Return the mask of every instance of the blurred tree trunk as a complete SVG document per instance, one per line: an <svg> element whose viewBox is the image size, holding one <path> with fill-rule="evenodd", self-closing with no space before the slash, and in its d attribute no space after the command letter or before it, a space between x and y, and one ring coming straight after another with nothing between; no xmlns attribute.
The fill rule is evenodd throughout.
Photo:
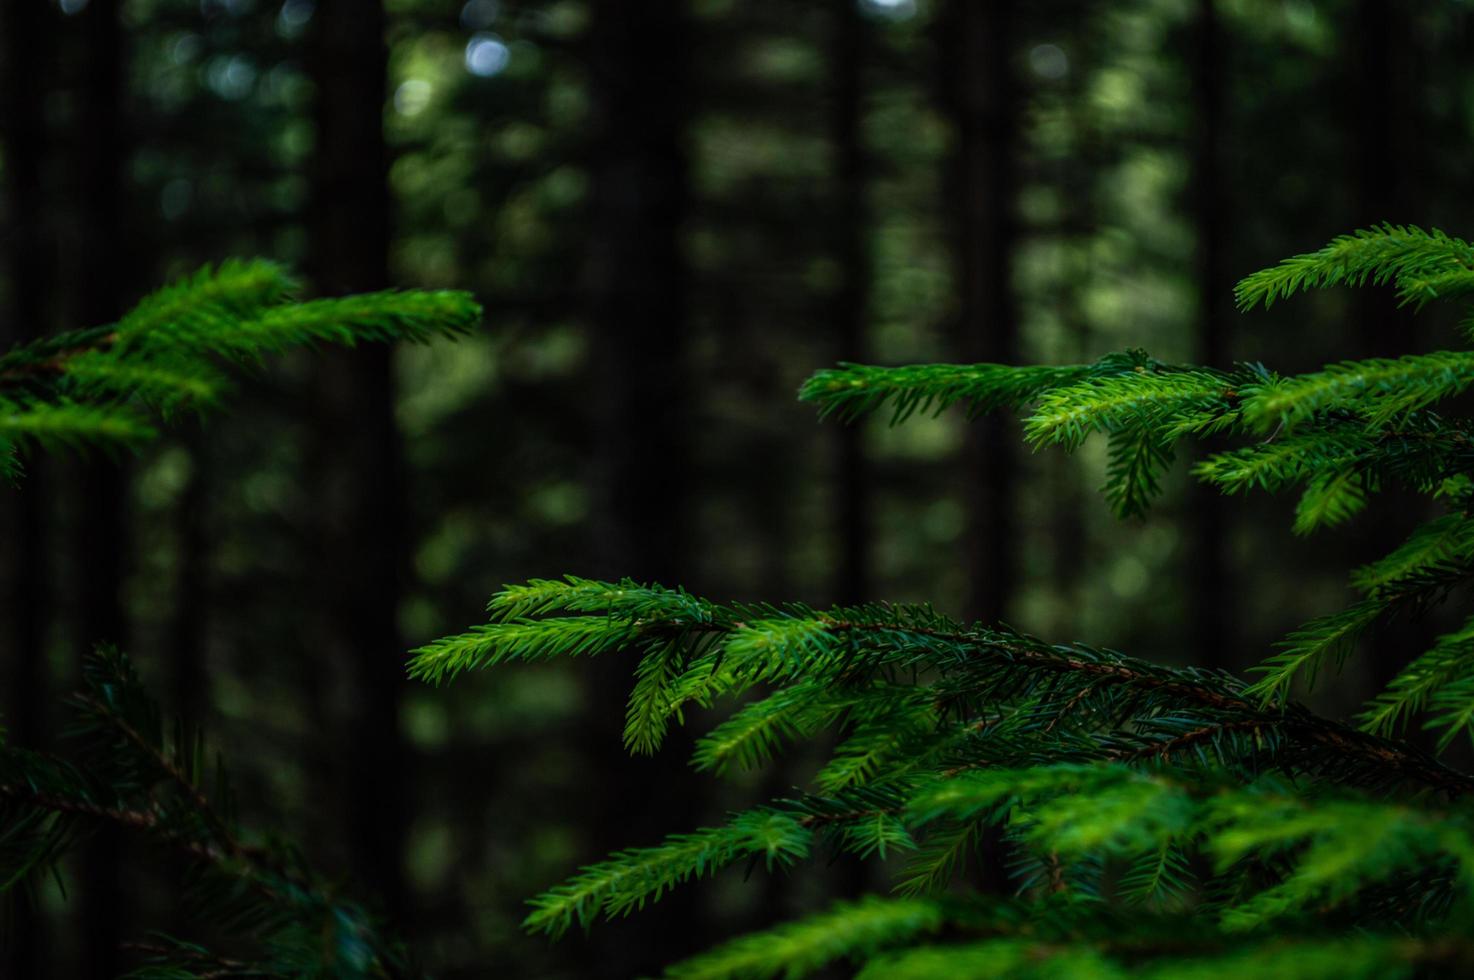
<svg viewBox="0 0 1474 980"><path fill-rule="evenodd" d="M832 0L833 20L829 54L831 99L830 123L836 200L833 236L840 277L832 300L835 361L868 362L866 329L871 267L869 262L866 149L863 130L867 25L856 0ZM872 484L866 457L864 422L835 422L832 427L837 459L835 568L831 587L835 602L846 606L875 599L871 557ZM870 877L870 863L851 859L840 862L837 889L845 897L856 897L866 891ZM778 797L794 782L785 769L778 768L769 781L769 796ZM767 916L779 916L782 906L776 901L783 884L774 882L774 899L765 903Z"/></svg>
<svg viewBox="0 0 1474 980"><path fill-rule="evenodd" d="M588 44L592 120L590 223L584 285L592 344L597 442L594 529L600 574L690 584L689 506L692 489L687 346L688 273L680 236L688 205L688 164L685 147L688 27L679 4L593 4ZM680 748L674 746L650 758L628 759L620 747L624 700L632 681L628 658L601 658L590 676L586 757L602 782L588 792L604 806L589 841L598 856L635 841L653 842L674 827L691 826L698 810ZM702 944L695 898L686 896L622 923L602 942L589 944L588 975L619 977L656 973L661 965Z"/></svg>
<svg viewBox="0 0 1474 980"><path fill-rule="evenodd" d="M669 4L635 11L601 5L594 12L589 52L595 117L591 227L586 283L600 398L601 471L598 531L600 559L636 577L667 577L684 572L688 550L685 507L690 488L686 344L687 268L681 251L680 232L688 202L682 86L687 83L680 53L685 27Z"/></svg>
<svg viewBox="0 0 1474 980"><path fill-rule="evenodd" d="M98 325L116 320L124 311L134 272L142 262L124 224L125 185L129 158L124 123L127 76L120 0L93 0L76 17L83 43L82 75L77 129L78 261L76 289L78 325ZM94 456L80 464L76 567L79 657L103 642L126 648L129 640L121 590L126 560L126 516L127 478L118 461ZM128 898L121 879L122 836L116 827L103 827L84 850L79 900L83 974L90 977L113 977L120 972L119 944L123 934Z"/></svg>
<svg viewBox="0 0 1474 980"><path fill-rule="evenodd" d="M175 511L175 525L178 548L178 569L173 590L173 613L169 626L169 648L171 695L167 707L192 723L203 724L210 705L205 643L209 596L209 546L206 523L209 494L208 455L201 433L196 428L185 438L184 444L189 454L190 471Z"/></svg>
<svg viewBox="0 0 1474 980"><path fill-rule="evenodd" d="M1010 0L983 3L953 0L941 22L946 100L954 126L954 149L949 163L947 212L952 216L958 305L955 332L955 354L961 362L1019 363L1020 357L1016 299L1013 287L1013 255L1018 235L1016 213L1020 96L1013 68L1015 4ZM1020 566L1015 531L1019 433L1014 419L999 411L967 424L962 466L967 521L965 533L965 615L991 624L1006 619ZM988 832L981 841L976 885L994 894L1006 892L1006 847L1000 832Z"/></svg>
<svg viewBox="0 0 1474 980"><path fill-rule="evenodd" d="M1346 34L1344 118L1351 158L1356 228L1384 222L1425 224L1427 217L1413 204L1411 188L1418 185L1403 172L1403 158L1421 160L1414 132L1418 108L1406 82L1407 12L1377 0L1357 0ZM1419 349L1420 322L1410 309L1400 308L1391 290L1379 289L1357 295L1352 314L1357 357L1396 356ZM1368 666L1363 676L1367 697L1381 690L1408 663L1413 652L1428 648L1437 633L1427 620L1411 620L1396 632L1375 633L1364 646ZM1382 556L1397 546L1413 522L1410 513L1368 523L1351 542L1353 562L1361 562ZM1409 730L1408 739L1431 750L1434 741L1427 733ZM1389 494L1382 506L1392 505L1397 498Z"/></svg>
<svg viewBox="0 0 1474 980"><path fill-rule="evenodd" d="M11 3L0 12L0 37L3 41L3 116L0 120L7 214L4 236L8 306L0 317L0 349L45 334L50 324L50 293L55 253L46 216L45 159L49 139L43 111L56 17L50 6L38 3ZM4 669L7 688L3 706L5 725L18 745L41 746L46 725L43 706L48 702L47 634L50 617L48 475L39 455L26 459L26 473L20 488L0 490L5 494L5 536ZM10 947L0 952L0 976L38 977L46 943L39 931L43 920L24 902L16 903Z"/></svg>
<svg viewBox="0 0 1474 980"><path fill-rule="evenodd" d="M867 235L866 164L863 130L863 79L865 24L856 0L833 0L834 22L831 50L833 106L831 120L837 202L835 229L835 250L841 272L833 303L836 360L867 361L865 332L870 270ZM871 491L864 450L864 429L861 423L834 426L838 460L838 541L834 593L839 604L854 604L873 598L869 547Z"/></svg>
<svg viewBox="0 0 1474 980"><path fill-rule="evenodd" d="M318 373L319 509L313 516L323 527L319 585L325 592L324 652L342 684L342 726L335 740L343 796L338 801L351 871L395 922L404 922L409 909L404 864L409 813L408 750L399 725L405 657L397 616L408 567L406 473L396 420L392 351L385 345L368 345L358 350L322 354ZM387 81L386 18L380 0L320 0L314 14L310 69L316 88L317 138L309 228L310 269L318 289L329 294L386 288L391 224L387 150L382 129Z"/></svg>
<svg viewBox="0 0 1474 980"><path fill-rule="evenodd" d="M1193 63L1194 126L1192 160L1193 210L1197 236L1196 267L1198 310L1196 362L1218 367L1228 367L1229 350L1227 313L1232 284L1225 269L1224 248L1227 231L1225 195L1221 175L1224 70L1221 27L1214 0L1198 0ZM1215 489L1194 480L1188 498L1193 537L1190 605L1194 663L1219 668L1232 668L1236 644L1234 606L1229 571L1227 516L1224 497Z"/></svg>
<svg viewBox="0 0 1474 980"><path fill-rule="evenodd" d="M1091 355L1091 319L1084 310L1085 287L1096 277L1089 241L1097 231L1098 188L1102 155L1092 132L1087 90L1089 79L1085 71L1075 68L1064 79L1069 91L1064 104L1073 152L1058 161L1055 179L1061 191L1063 273L1054 296L1056 314L1063 330L1058 360L1063 363L1081 362ZM1050 472L1049 519L1050 586L1057 596L1062 615L1055 619L1056 636L1084 636L1082 587L1094 544L1084 513L1096 501L1081 479L1080 460L1069 454L1054 454L1045 460Z"/></svg>
<svg viewBox="0 0 1474 980"><path fill-rule="evenodd" d="M1008 0L984 3L954 0L943 21L946 83L955 136L946 208L956 221L953 229L957 285L956 353L961 362L1019 362L1019 332L1012 278L1017 229L1015 211L1020 102L1013 66L1015 5ZM995 623L1007 615L1019 566L1014 528L1019 437L1012 419L1001 413L993 413L969 425L964 458L964 490L967 494L968 518L966 535L967 615Z"/></svg>
<svg viewBox="0 0 1474 980"><path fill-rule="evenodd" d="M1354 161L1353 188L1356 228L1389 221L1399 223L1424 221L1420 215L1411 213L1400 159L1410 152L1408 122L1415 109L1408 103L1402 76L1403 13L1379 0L1357 0L1346 36L1346 78L1349 89L1343 100L1350 158ZM1355 303L1355 326L1360 356L1396 356L1410 349L1410 331L1417 331L1416 320L1408 310L1399 310L1391 292L1379 291Z"/></svg>

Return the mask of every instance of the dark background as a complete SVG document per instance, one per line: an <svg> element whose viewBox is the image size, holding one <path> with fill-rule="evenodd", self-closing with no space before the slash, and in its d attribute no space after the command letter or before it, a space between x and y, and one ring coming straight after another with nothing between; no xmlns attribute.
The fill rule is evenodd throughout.
<svg viewBox="0 0 1474 980"><path fill-rule="evenodd" d="M1456 344L1447 322L1397 311L1389 295L1329 293L1240 317L1230 291L1238 276L1375 220L1408 221L1473 234L1474 11L1468 3L1310 0L698 0L686 4L616 0L5 0L0 6L1 341L109 321L160 281L232 254L289 261L323 294L396 285L472 289L488 308L484 330L458 344L289 357L244 380L227 416L181 422L168 441L133 459L33 459L23 485L0 496L0 650L5 724L17 743L54 745L64 719L55 707L93 641L119 641L172 709L205 723L231 758L250 823L296 837L321 866L383 907L438 976L627 976L866 885L865 869L821 863L779 880L728 873L644 914L554 944L519 934L523 899L609 850L690 828L803 779L805 761L720 783L690 774L679 734L664 756L628 761L619 747L628 661L514 666L431 690L402 680L405 649L480 620L485 599L502 583L565 573L659 579L722 599L906 600L1161 659L1245 668L1296 622L1346 602L1344 567L1388 548L1420 515L1394 497L1346 532L1292 539L1289 499L1217 499L1193 490L1180 463L1164 503L1148 520L1118 525L1097 496L1105 447L1031 455L1009 419L967 426L957 413L896 428L821 424L793 395L807 373L836 361L1078 361L1130 345L1173 359L1304 369L1335 359ZM196 935L170 860L103 834L13 926L4 977L101 977L119 969L117 944L156 927ZM1321 707L1348 711L1435 626L1419 623L1382 641Z"/></svg>

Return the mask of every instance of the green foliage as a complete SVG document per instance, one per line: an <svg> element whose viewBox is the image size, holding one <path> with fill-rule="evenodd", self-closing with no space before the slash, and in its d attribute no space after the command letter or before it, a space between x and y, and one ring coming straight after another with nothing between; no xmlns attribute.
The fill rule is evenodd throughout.
<svg viewBox="0 0 1474 980"><path fill-rule="evenodd" d="M1362 889L1330 894L1328 858L1351 839L1364 840L1352 875L1367 887L1391 881L1404 890L1377 900L1407 904L1430 899L1429 884L1413 873L1430 861L1446 868L1435 900L1445 907L1466 900L1468 829L1464 816L1430 817L1418 810L1375 802L1389 791L1427 798L1466 793L1474 782L1409 748L1321 718L1294 703L1263 707L1243 684L1221 673L1157 666L1081 645L1057 646L1018 633L952 621L924 607L870 606L819 611L803 606L725 606L661 587L572 579L509 588L491 602L493 621L475 632L418 650L412 669L432 678L514 657L578 656L594 650L637 652L637 689L659 662L665 696L645 703L660 709L630 715L627 744L652 747L686 702L772 688L700 739L693 763L711 771L767 763L791 741L834 729L844 734L809 793L739 814L727 825L616 855L536 899L527 926L555 934L602 916L625 914L690 878L755 855L772 869L809 856L812 840L863 857L913 851L899 885L915 895L938 894L957 878L983 825L1004 821L1017 852L1053 870L1019 878L1079 887L1098 902L1100 861L1118 868L1118 901L1177 911L1214 909L1226 933L1340 903L1347 915L1361 915ZM757 940L690 966L691 975L801 975L804 965L845 955L797 925L774 941L794 950L794 963L752 962ZM1364 845L1374 830L1386 837L1386 850ZM1291 793L1290 776L1313 788L1313 795ZM1267 867L1249 854L1272 850L1279 856ZM1224 774L1266 773L1238 784ZM1205 881L1193 870L1206 861L1213 869ZM721 973L725 955L744 965Z"/></svg>
<svg viewBox="0 0 1474 980"><path fill-rule="evenodd" d="M270 262L233 260L208 268L148 296L115 324L45 338L0 354L0 458L11 475L18 471L16 452L30 448L134 448L158 436L150 416L215 407L229 387L225 366L250 363L291 348L327 344L351 347L364 342L417 341L463 333L480 319L480 307L464 292L390 291L339 298L293 301L299 286L283 269Z"/></svg>
<svg viewBox="0 0 1474 980"><path fill-rule="evenodd" d="M174 936L158 935L138 949L146 962L128 976L141 978L224 976L328 976L354 978L398 977L407 971L404 951L381 934L379 924L361 907L344 899L290 847L272 838L245 834L238 823L227 771L198 733L179 722L167 723L126 657L105 647L87 662L83 689L71 699L73 754L62 758L0 743L0 889L10 896L33 894L44 876L61 874L57 864L103 826L118 826L185 860L191 869L183 884L195 920L226 928L249 947L248 958L235 949L226 957Z"/></svg>
<svg viewBox="0 0 1474 980"><path fill-rule="evenodd" d="M178 722L168 726L126 657L103 648L86 665L83 690L73 698L72 753L62 757L0 742L0 894L31 901L45 876L64 881L63 859L104 826L120 827L187 861L191 869L182 884L194 922L231 943L224 952L163 933L131 948L140 964L128 976L153 980L230 976L392 978L411 974L406 955L363 907L344 898L289 843L248 834L239 826L225 767L208 753L202 736ZM389 292L295 303L296 283L273 263L231 261L149 295L115 324L45 338L0 355L0 473L19 475L18 449L134 447L158 436L154 423L181 409L214 407L227 387L226 369L295 347L400 340L420 341L463 333L479 319L480 309L467 294L451 292Z"/></svg>
<svg viewBox="0 0 1474 980"><path fill-rule="evenodd" d="M808 856L811 833L791 814L765 809L738 814L725 826L672 836L660 845L622 851L535 899L525 927L559 936L574 924L586 926L598 915L609 917L626 915L690 879L704 877L743 858L760 857L770 870Z"/></svg>
<svg viewBox="0 0 1474 980"><path fill-rule="evenodd" d="M691 705L739 704L698 741L692 764L713 774L764 766L801 739L830 747L806 788L734 816L727 825L618 854L535 899L527 928L555 934L642 906L676 885L747 857L765 858L769 871L825 851L885 860L900 898L871 896L729 943L671 968L670 977L802 977L846 963L862 977L1370 977L1457 974L1473 968L1474 779L1398 739L1410 720L1443 730L1443 744L1474 727L1474 644L1467 624L1411 663L1351 726L1319 715L1292 699L1296 686L1341 663L1371 629L1446 601L1474 570L1470 419L1433 411L1474 380L1474 352L1449 351L1335 365L1287 378L1254 364L1222 369L1168 365L1131 350L1075 367L845 365L814 375L799 396L849 420L889 407L893 423L960 403L970 411L1020 410L1030 443L1073 450L1099 432L1110 442L1106 499L1124 517L1144 511L1184 441L1220 443L1192 471L1224 492L1301 489L1292 529L1303 534L1352 521L1388 485L1408 487L1443 509L1394 552L1352 574L1362 599L1294 631L1247 683L1223 672L1160 666L1083 644L1058 645L991 624L957 622L927 607L879 604L822 610L802 605L720 604L656 585L571 578L509 587L490 602L490 622L415 651L410 672L433 682L510 660L602 654L635 658L625 744L652 752ZM1391 283L1413 305L1474 290L1474 247L1438 232L1383 225L1245 279L1237 294L1245 310L1317 286ZM1007 857L1006 879L977 889L978 852L987 839Z"/></svg>
<svg viewBox="0 0 1474 980"><path fill-rule="evenodd" d="M1404 416L1461 393L1474 378L1474 352L1444 351L1421 355L1408 355L1394 359L1373 359L1329 365L1322 371L1293 378L1259 392L1246 406L1246 414L1259 430L1310 421L1319 414L1338 409L1357 412L1366 428L1375 431Z"/></svg>
<svg viewBox="0 0 1474 980"><path fill-rule="evenodd" d="M959 402L965 402L973 417L998 408L1015 407L1031 400L1043 391L1099 373L1108 373L1128 367L1116 358L1100 365L1021 368L999 364L953 365L918 365L896 368L879 368L855 364L841 364L838 368L816 372L801 388L800 400L818 402L823 416L834 415L851 421L891 403L893 424L903 422L916 413L938 413Z"/></svg>
<svg viewBox="0 0 1474 980"><path fill-rule="evenodd" d="M1460 295L1474 285L1474 246L1436 230L1426 232L1416 226L1383 225L1339 237L1320 250L1288 258L1276 266L1248 276L1237 285L1235 293L1240 309L1250 310L1259 304L1269 307L1276 299L1289 297L1298 291L1337 285L1395 284L1402 301L1420 304L1441 295Z"/></svg>
<svg viewBox="0 0 1474 980"><path fill-rule="evenodd" d="M866 957L879 949L914 937L936 932L948 919L946 903L933 899L883 899L871 895L859 901L838 904L829 912L743 937L669 969L668 976L682 980L717 980L741 977L763 978L780 976L795 977L808 975L840 959Z"/></svg>

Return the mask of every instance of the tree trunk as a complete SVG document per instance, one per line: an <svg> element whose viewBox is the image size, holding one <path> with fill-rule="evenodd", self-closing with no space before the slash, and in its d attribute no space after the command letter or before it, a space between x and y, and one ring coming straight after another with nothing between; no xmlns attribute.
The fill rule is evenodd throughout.
<svg viewBox="0 0 1474 980"><path fill-rule="evenodd" d="M955 150L950 161L948 212L955 216L953 230L958 304L954 346L960 361L1016 364L1019 360L1019 334L1012 278L1017 229L1015 211L1020 100L1012 65L1015 6L1010 0L982 3L954 0L943 23L945 84L954 127ZM968 617L993 624L1006 619L1019 569L1015 523L1019 435L1015 421L1002 413L992 413L968 425L962 461L962 488L967 497L964 612ZM976 881L979 888L994 894L1006 893L1006 846L1000 833L990 831L981 842Z"/></svg>
<svg viewBox="0 0 1474 980"><path fill-rule="evenodd" d="M1353 169L1356 228L1383 222L1418 223L1427 219L1410 206L1413 183L1402 170L1402 158L1420 159L1413 132L1418 109L1404 80L1406 44L1404 16L1391 5L1375 0L1358 0L1349 26L1345 76L1349 87L1345 123ZM1410 309L1401 308L1390 290L1380 289L1358 293L1352 313L1358 357L1396 356L1419 349L1420 322ZM1429 647L1437 634L1427 620L1411 620L1394 633L1374 634L1361 648L1367 665L1363 674L1367 697L1381 691L1409 661L1411 654ZM1406 512L1370 523L1352 541L1354 562L1383 557L1400 543L1411 524ZM1434 742L1428 733L1412 730L1408 739L1431 751ZM1381 507L1395 506L1396 497L1389 492L1381 502Z"/></svg>
<svg viewBox="0 0 1474 980"><path fill-rule="evenodd" d="M127 80L120 0L93 0L77 17L85 52L78 124L78 255L77 316L83 326L111 322L122 315L132 275L139 262L135 244L126 235L123 212L128 153L123 121ZM125 524L127 481L121 465L112 459L93 457L80 465L77 564L79 657L87 655L100 642L127 647L127 629L121 594L127 547ZM121 878L122 836L116 827L102 828L84 850L79 904L84 975L109 978L120 972L119 946L128 902Z"/></svg>
<svg viewBox="0 0 1474 980"><path fill-rule="evenodd" d="M687 549L685 508L689 489L685 316L688 275L679 237L687 205L687 163L684 150L682 87L687 84L679 55L685 28L670 4L638 11L598 6L593 17L590 58L596 118L590 239L586 282L600 399L601 458L599 552L604 561L636 577L670 577L684 572Z"/></svg>
<svg viewBox="0 0 1474 980"><path fill-rule="evenodd" d="M590 92L593 99L590 222L584 286L592 344L598 437L594 531L601 575L689 583L688 505L692 482L688 428L692 402L687 382L687 269L680 236L688 205L688 167L685 149L688 33L679 4L593 4L589 41ZM624 697L632 682L629 659L601 658L590 676L587 754L604 780L596 789L604 810L590 841L594 857L636 841L655 841L674 827L691 825L698 811L681 751L673 746L651 758L628 759L620 748ZM649 974L701 942L694 898L659 905L611 931L609 939L589 947L588 975L616 977Z"/></svg>
<svg viewBox="0 0 1474 980"><path fill-rule="evenodd" d="M1194 50L1193 91L1195 109L1193 155L1193 208L1197 234L1196 275L1198 290L1197 361L1215 367L1227 367L1229 355L1227 309L1232 286L1223 259L1227 224L1220 163L1223 120L1223 69L1221 32L1214 0L1199 0ZM1216 489L1194 481L1188 499L1194 542L1190 575L1194 662L1205 667L1230 668L1235 649L1233 598L1228 567L1226 513L1223 496Z"/></svg>
<svg viewBox="0 0 1474 980"><path fill-rule="evenodd" d="M948 209L955 217L954 230L958 304L956 330L956 353L964 362L1019 362L1019 335L1012 275L1017 226L1015 214L1019 96L1012 66L1014 4L1005 0L983 3L954 0L946 27L948 87L955 130ZM1017 544L1014 532L1018 446L1017 426L1004 414L994 413L969 426L964 463L964 490L969 494L966 539L967 615L994 623L1006 617L1018 570Z"/></svg>
<svg viewBox="0 0 1474 980"><path fill-rule="evenodd" d="M1393 6L1379 0L1357 0L1349 31L1346 74L1351 86L1344 103L1349 113L1346 117L1355 185L1356 226L1363 227L1386 221L1405 222L1416 220L1414 216L1393 213L1402 202L1399 157L1404 150L1397 142L1401 134L1396 122L1408 109L1401 101L1395 62L1398 56L1399 15ZM1376 303L1358 302L1358 331L1366 354L1405 353L1405 342L1399 331L1388 330L1384 312Z"/></svg>
<svg viewBox="0 0 1474 980"><path fill-rule="evenodd" d="M833 302L836 360L867 361L865 329L870 269L867 238L866 159L863 137L863 78L865 23L855 0L834 0L834 31L831 44L833 108L831 118L836 190L835 249L841 276ZM837 487L837 561L834 584L835 599L841 604L855 604L873 598L869 549L871 489L864 451L863 425L858 424L834 426L838 462Z"/></svg>
<svg viewBox="0 0 1474 980"><path fill-rule="evenodd" d="M403 924L409 911L404 863L409 814L408 749L398 724L406 658L397 616L408 568L406 472L394 414L395 394L391 348L370 344L359 350L324 353L318 372L320 507L314 519L323 522L322 582L325 592L324 652L345 686L343 726L332 743L337 745L347 854L353 873L392 920ZM310 227L310 264L317 288L330 294L387 287L391 210L388 186L388 153L382 129L387 80L386 17L380 0L322 0L315 9L311 72L316 85L317 143Z"/></svg>
<svg viewBox="0 0 1474 980"><path fill-rule="evenodd" d="M207 524L209 481L207 469L209 459L204 441L196 429L183 441L189 453L190 472L177 505L175 523L178 546L178 570L173 591L173 612L169 626L169 651L171 695L167 708L193 724L203 724L210 705L209 680L205 661L209 595L209 544Z"/></svg>
<svg viewBox="0 0 1474 980"><path fill-rule="evenodd" d="M50 323L51 262L55 253L46 217L45 148L50 144L43 112L55 17L50 7L39 3L14 3L0 11L0 36L4 42L3 121L7 226L3 231L9 305L0 322L4 327L0 348L24 342L45 333ZM7 491L5 569L7 575L4 620L7 625L3 658L7 688L4 710L9 735L18 745L41 746L46 726L43 706L48 702L47 635L50 613L47 474L38 456L26 460L26 474L20 488ZM24 902L16 902L10 947L0 952L0 976L30 977L39 975L46 947L41 918Z"/></svg>

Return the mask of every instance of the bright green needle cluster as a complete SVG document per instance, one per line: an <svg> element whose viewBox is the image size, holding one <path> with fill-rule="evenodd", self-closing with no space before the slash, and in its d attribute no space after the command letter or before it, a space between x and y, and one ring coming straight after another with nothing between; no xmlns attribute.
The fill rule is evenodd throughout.
<svg viewBox="0 0 1474 980"><path fill-rule="evenodd" d="M846 967L860 977L1354 978L1459 975L1474 970L1474 779L1399 740L1410 722L1439 730L1441 746L1474 729L1474 618L1415 659L1349 725L1314 714L1291 693L1349 657L1369 631L1458 595L1474 574L1474 423L1451 401L1474 382L1474 351L1453 350L1337 364L1300 376L1281 376L1255 363L1222 368L1166 364L1133 350L1077 366L927 365L893 368L848 364L814 374L799 396L846 420L888 409L893 423L960 404L970 413L1019 410L1031 445L1072 450L1099 433L1109 444L1106 498L1122 517L1144 512L1183 445L1210 444L1192 472L1225 493L1298 490L1293 529L1300 534L1349 522L1391 485L1425 494L1440 511L1388 556L1353 572L1361 600L1293 631L1247 683L1223 672L1164 667L1085 645L1057 645L992 624L959 623L925 606L725 605L656 585L571 578L509 587L491 601L489 622L415 651L411 673L433 681L509 661L595 655L631 658L632 688L624 740L633 752L653 752L690 706L736 705L698 741L692 765L713 775L766 766L799 741L830 746L812 779L789 796L733 815L727 824L614 855L534 900L527 927L554 934L637 908L683 882L756 857L772 870L829 852L886 860L896 895L870 895L720 946L669 970L677 978L801 977ZM1438 232L1390 225L1359 232L1243 280L1237 294L1244 310L1325 285L1392 284L1410 305L1474 293L1474 246ZM975 886L983 843L1006 858L1005 879Z"/></svg>
<svg viewBox="0 0 1474 980"><path fill-rule="evenodd" d="M0 354L0 471L14 475L19 469L16 452L30 448L133 448L157 437L155 420L185 408L200 410L215 407L229 387L227 368L295 348L329 344L351 347L363 342L420 341L463 333L479 322L481 309L467 293L444 291L393 291L297 302L298 283L273 262L231 260L199 272L148 296L116 323L43 339Z"/></svg>
<svg viewBox="0 0 1474 980"><path fill-rule="evenodd" d="M1412 225L1400 226L1389 223L1338 237L1321 250L1292 257L1274 267L1249 275L1236 286L1235 294L1239 307L1247 312L1260 304L1269 307L1276 299L1289 297L1298 291L1341 285L1394 284L1403 302L1419 305L1434 298L1463 295L1474 288L1474 246L1435 229L1430 232Z"/></svg>
<svg viewBox="0 0 1474 980"><path fill-rule="evenodd" d="M770 871L808 857L812 833L795 816L775 810L754 810L736 816L727 825L669 837L661 845L618 852L605 861L584 869L579 875L532 900L534 910L523 923L528 929L560 935L573 925L588 926L596 916L614 917L629 914L690 879L705 877L740 860L758 857Z"/></svg>

